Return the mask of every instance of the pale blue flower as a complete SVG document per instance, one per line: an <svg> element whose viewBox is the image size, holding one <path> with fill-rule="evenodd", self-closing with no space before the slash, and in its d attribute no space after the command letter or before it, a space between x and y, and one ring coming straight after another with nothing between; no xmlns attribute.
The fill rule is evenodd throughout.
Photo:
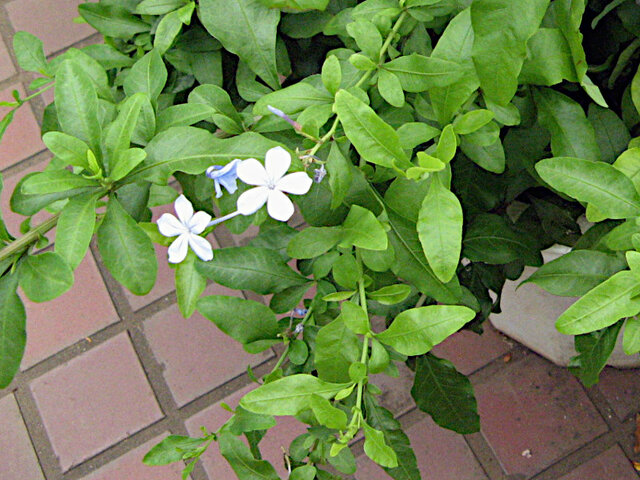
<svg viewBox="0 0 640 480"><path fill-rule="evenodd" d="M167 237L177 237L168 249L168 261L171 263L180 263L186 258L189 246L200 259L204 261L210 261L213 257L213 252L211 244L204 238L199 235L207 228L211 216L203 211L195 212L191 203L184 195L180 195L176 200L174 205L178 218L171 214L165 213L158 219L157 224L160 233Z"/></svg>
<svg viewBox="0 0 640 480"><path fill-rule="evenodd" d="M236 181L238 177L236 171L238 165L241 161L240 159L236 159L231 162L223 166L215 165L212 166L207 169L206 174L210 179L214 180L214 184L216 193L216 198L220 198L222 195L221 185L232 195L237 189L237 185Z"/></svg>

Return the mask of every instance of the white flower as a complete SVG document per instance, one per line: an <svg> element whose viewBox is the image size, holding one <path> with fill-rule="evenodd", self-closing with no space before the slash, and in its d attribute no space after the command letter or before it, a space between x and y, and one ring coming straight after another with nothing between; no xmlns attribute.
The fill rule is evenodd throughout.
<svg viewBox="0 0 640 480"><path fill-rule="evenodd" d="M298 195L307 194L313 182L311 178L304 172L297 172L285 175L291 164L291 156L283 147L275 147L266 152L264 167L258 160L252 158L245 160L237 166L237 176L246 184L258 186L241 194L237 202L238 211L245 216L257 212L266 202L268 214L273 218L280 221L286 221L290 219L294 212L293 202L282 192Z"/></svg>
<svg viewBox="0 0 640 480"><path fill-rule="evenodd" d="M177 237L170 246L168 250L168 261L171 263L180 263L186 258L189 246L202 261L210 261L213 257L213 252L211 244L200 235L207 227L211 219L210 215L203 211L195 213L192 204L184 195L180 195L176 200L174 205L178 218L171 214L167 213L163 214L157 221L158 228L161 234L168 237Z"/></svg>

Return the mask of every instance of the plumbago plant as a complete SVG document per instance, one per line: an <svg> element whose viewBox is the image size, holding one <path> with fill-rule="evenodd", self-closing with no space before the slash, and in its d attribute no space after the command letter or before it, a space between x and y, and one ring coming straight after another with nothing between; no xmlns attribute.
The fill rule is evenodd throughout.
<svg viewBox="0 0 640 480"><path fill-rule="evenodd" d="M155 284L157 265L153 244L165 245L175 273L178 306L186 318L197 310L252 354L274 347L281 354L273 370L261 379L247 373L259 385L243 398L226 425L199 438L170 436L144 457L150 466L186 460L185 477L213 441L240 479L279 479L274 467L260 457L259 442L278 416L294 416L309 427L286 449L285 462L292 480L325 480L355 473L355 459L349 447L360 431L364 433L364 452L394 479L421 479L409 441L391 412L380 405L373 374L398 375L398 364L406 363L416 376L410 395L442 427L469 434L480 427L470 380L430 350L462 327L479 332L490 313L499 311L503 283L520 277L525 265L541 267L529 280L558 295L584 296L557 321L561 332L576 335L576 372L587 385L596 381L624 322L626 352L640 351L640 258L639 149L632 135L640 121L640 76L633 79L640 20L635 2L562 0L104 0L79 5L80 17L105 36L105 43L72 50L48 62L37 37L18 31L13 47L21 67L38 75L31 85L34 95L4 104L13 108L0 124L3 132L18 107L53 86L56 100L44 110L42 139L54 157L44 171L24 176L11 196L11 210L29 218L44 209L52 217L37 226L25 221L19 239L0 222L0 387L7 387L18 369L25 345L25 311L17 289L31 301L46 302L67 291L95 233L100 257L115 279L137 296L147 294ZM256 224L260 231L247 246L213 250L205 236L223 224L235 235ZM208 281L270 297L268 305L238 297L202 296ZM541 250L558 243L573 247L570 253L542 267ZM150 208L173 203L176 211L152 223ZM295 211L294 202L306 223L299 231L286 224ZM576 220L585 213L594 224L583 236ZM46 232L56 227L55 246L43 252ZM602 64L588 66L585 50Z"/></svg>

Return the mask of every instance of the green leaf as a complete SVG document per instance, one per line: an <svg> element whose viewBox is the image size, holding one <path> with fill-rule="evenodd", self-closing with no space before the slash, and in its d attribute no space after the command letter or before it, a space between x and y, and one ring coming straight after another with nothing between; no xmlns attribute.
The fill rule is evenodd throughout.
<svg viewBox="0 0 640 480"><path fill-rule="evenodd" d="M6 274L0 278L0 389L4 389L10 384L18 370L23 356L26 343L26 315L24 306L16 291L18 284L18 274Z"/></svg>
<svg viewBox="0 0 640 480"><path fill-rule="evenodd" d="M383 372L391 366L389 353L385 347L379 341L372 337L371 342L371 353L368 366L370 373L374 374Z"/></svg>
<svg viewBox="0 0 640 480"><path fill-rule="evenodd" d="M83 169L90 170L87 159L87 153L89 149L88 145L80 139L64 133L52 131L44 134L42 140L50 151L65 164L83 168Z"/></svg>
<svg viewBox="0 0 640 480"><path fill-rule="evenodd" d="M199 273L210 279L227 287L239 290L250 290L260 294L276 293L293 286L301 285L309 281L291 269L277 252L272 250L247 246L226 248L216 250L213 260L206 262L197 262L196 267Z"/></svg>
<svg viewBox="0 0 640 480"><path fill-rule="evenodd" d="M243 433L259 430L267 430L277 425L274 417L270 415L264 415L248 411L238 406L234 415L228 423L229 431L235 435L240 435Z"/></svg>
<svg viewBox="0 0 640 480"><path fill-rule="evenodd" d="M482 146L471 142L462 136L460 147L463 153L476 164L484 169L493 173L503 173L506 165L506 159L503 145L499 137L493 144L486 146Z"/></svg>
<svg viewBox="0 0 640 480"><path fill-rule="evenodd" d="M321 71L321 76L323 84L327 90L333 95L338 91L342 82L342 72L340 63L338 59L335 55L329 55L324 62Z"/></svg>
<svg viewBox="0 0 640 480"><path fill-rule="evenodd" d="M118 168L118 165L126 151L128 151L131 145L131 139L136 128L143 104L148 97L141 93L137 93L126 99L122 104L118 115L112 124L108 127L104 143L106 148L109 169L112 179L114 169Z"/></svg>
<svg viewBox="0 0 640 480"><path fill-rule="evenodd" d="M422 204L417 225L417 231L424 252L429 264L438 278L445 283L451 280L456 272L462 247L462 236L463 214L461 205L455 194L442 185L438 177L433 177L429 191Z"/></svg>
<svg viewBox="0 0 640 480"><path fill-rule="evenodd" d="M613 325L596 332L575 336L575 347L578 355L572 358L569 364L570 369L581 381L586 387L590 387L598 383L600 373L605 366L614 348L623 322L619 321Z"/></svg>
<svg viewBox="0 0 640 480"><path fill-rule="evenodd" d="M320 424L329 428L340 430L343 430L347 428L347 416L343 411L331 405L329 401L325 398L315 394L310 396L310 406L316 418Z"/></svg>
<svg viewBox="0 0 640 480"><path fill-rule="evenodd" d="M142 15L163 15L175 10L187 4L189 0L142 0L135 8L135 13Z"/></svg>
<svg viewBox="0 0 640 480"><path fill-rule="evenodd" d="M383 98L391 105L398 108L404 107L405 99L403 89L399 79L396 75L386 70L380 70L378 76L378 89L381 96Z"/></svg>
<svg viewBox="0 0 640 480"><path fill-rule="evenodd" d="M328 294L322 297L322 300L328 302L337 302L351 298L354 294L358 293L354 290L349 290L347 291L340 291Z"/></svg>
<svg viewBox="0 0 640 480"><path fill-rule="evenodd" d="M228 433L222 433L218 435L218 441L221 455L227 460L234 471L239 478L245 480L280 480L280 478L272 465L268 461L255 459L251 451L240 438Z"/></svg>
<svg viewBox="0 0 640 480"><path fill-rule="evenodd" d="M251 412L272 415L296 415L305 408L309 408L312 395L317 395L329 400L340 391L350 385L346 383L329 383L311 375L303 374L294 374L260 386L243 397L240 402L240 406Z"/></svg>
<svg viewBox="0 0 640 480"><path fill-rule="evenodd" d="M154 50L157 50L162 56L173 44L180 32L183 24L180 11L174 11L164 16L157 26L154 41Z"/></svg>
<svg viewBox="0 0 640 480"><path fill-rule="evenodd" d="M314 360L316 369L320 378L327 381L334 382L350 382L349 372L348 374L349 366L353 363L359 361L361 349L357 335L348 328L343 318L340 316L320 329L317 334L314 353Z"/></svg>
<svg viewBox="0 0 640 480"><path fill-rule="evenodd" d="M134 37L137 33L150 32L150 26L132 14L124 7L117 5L107 5L103 3L84 3L78 6L78 11L84 20L105 36L126 39Z"/></svg>
<svg viewBox="0 0 640 480"><path fill-rule="evenodd" d="M341 227L307 227L291 239L287 248L287 254L293 258L304 259L316 257L326 252L332 248L339 242L343 235Z"/></svg>
<svg viewBox="0 0 640 480"><path fill-rule="evenodd" d="M561 31L556 28L540 28L530 39L527 45L528 54L519 76L519 83L528 84L550 86L560 83L564 80L576 82L577 78L569 46Z"/></svg>
<svg viewBox="0 0 640 480"><path fill-rule="evenodd" d="M13 38L13 47L19 66L24 70L44 74L49 74L49 66L44 53L43 42L31 33L24 31L17 31Z"/></svg>
<svg viewBox="0 0 640 480"><path fill-rule="evenodd" d="M36 255L29 255L24 262L20 264L19 270L20 286L28 298L34 302L46 302L54 299L65 293L72 287L74 280L73 272L60 255L50 252L46 252Z"/></svg>
<svg viewBox="0 0 640 480"><path fill-rule="evenodd" d="M204 291L206 287L206 280L195 268L196 257L191 250L186 259L177 265L175 273L175 280L177 301L180 311L185 318L189 318L195 311L197 302Z"/></svg>
<svg viewBox="0 0 640 480"><path fill-rule="evenodd" d="M556 157L538 162L535 168L540 177L553 188L562 192L580 201L591 204L609 218L615 219L636 216L640 214L640 197L631 180L618 170L609 164L567 157Z"/></svg>
<svg viewBox="0 0 640 480"><path fill-rule="evenodd" d="M405 355L421 355L428 352L436 345L461 328L475 317L475 312L467 307L442 305L432 305L425 307L413 308L402 312L396 317L387 330L375 335L378 340L393 347L398 352Z"/></svg>
<svg viewBox="0 0 640 480"><path fill-rule="evenodd" d="M296 468L292 471L289 480L313 480L316 478L317 470L313 465L307 464L309 465L304 465Z"/></svg>
<svg viewBox="0 0 640 480"><path fill-rule="evenodd" d="M441 134L440 130L425 123L419 122L410 122L402 124L397 130L402 147L406 149L412 149L421 144L427 142Z"/></svg>
<svg viewBox="0 0 640 480"><path fill-rule="evenodd" d="M527 54L527 42L538 29L551 0L525 0L518 2L507 0L477 0L471 4L471 20L475 36L473 47L473 59L483 92L490 99L503 106L508 104L515 94L518 84L518 77Z"/></svg>
<svg viewBox="0 0 640 480"><path fill-rule="evenodd" d="M83 47L82 51L96 60L105 69L129 67L136 61L120 52L112 46L104 44L93 44Z"/></svg>
<svg viewBox="0 0 640 480"><path fill-rule="evenodd" d="M480 419L477 412L477 404L471 383L468 378L457 371L453 364L446 360L428 354L417 358L416 371L414 382L411 393L419 409L431 415L435 422L442 427L449 429L461 434L477 433L480 429Z"/></svg>
<svg viewBox="0 0 640 480"><path fill-rule="evenodd" d="M113 94L109 82L108 74L99 62L86 53L79 49L71 48L61 55L52 60L52 68L57 70L57 65L61 62L67 59L71 60L79 66L90 78L96 90L98 97L110 102L114 101Z"/></svg>
<svg viewBox="0 0 640 480"><path fill-rule="evenodd" d="M2 139L8 127L11 123L13 120L15 113L17 110L15 109L10 111L4 116L0 122L0 140Z"/></svg>
<svg viewBox="0 0 640 480"><path fill-rule="evenodd" d="M243 129L243 119L234 106L228 93L223 89L216 85L200 85L190 92L188 99L189 104L204 104L215 109L216 113L212 116L215 123L217 124L221 123L220 115L225 117L233 123L238 133L242 133Z"/></svg>
<svg viewBox="0 0 640 480"><path fill-rule="evenodd" d="M524 261L526 265L537 266L542 265L542 256L528 234L517 232L511 228L503 217L493 214L481 214L476 217L473 222L467 229L463 241L463 256L473 261L483 262L491 264L504 264L519 260Z"/></svg>
<svg viewBox="0 0 640 480"><path fill-rule="evenodd" d="M335 209L341 205L351 186L352 178L352 171L353 167L347 158L344 156L337 143L333 142L330 149L326 164L326 168L329 175L328 181L332 192L330 209Z"/></svg>
<svg viewBox="0 0 640 480"><path fill-rule="evenodd" d="M155 102L162 91L167 81L168 74L167 69L159 52L154 49L138 60L133 66L125 79L123 87L127 96L132 96L136 93L145 93L151 100Z"/></svg>
<svg viewBox="0 0 640 480"><path fill-rule="evenodd" d="M446 284L439 280L429 265L422 249L416 229L416 224L402 217L393 211L387 210L390 225L389 240L395 253L395 260L392 266L392 270L396 275L412 284L421 292L443 303L457 303L462 294L457 278Z"/></svg>
<svg viewBox="0 0 640 480"><path fill-rule="evenodd" d="M472 57L474 41L474 33L471 22L470 8L466 8L451 20L440 37L430 57L457 63L461 68L462 75L460 80L446 87L429 89L429 93L434 111L441 125L446 125L477 89L480 85Z"/></svg>
<svg viewBox="0 0 640 480"><path fill-rule="evenodd" d="M378 58L383 42L382 37L377 27L369 19L359 18L352 22L347 24L346 29L348 33L356 42L361 51L368 57L373 59Z"/></svg>
<svg viewBox="0 0 640 480"><path fill-rule="evenodd" d="M222 43L225 49L237 55L252 70L273 89L278 89L280 85L277 74L276 59L276 44L277 28L280 18L280 10L269 8L257 0L201 0L200 5L199 16L203 24L210 34Z"/></svg>
<svg viewBox="0 0 640 480"><path fill-rule="evenodd" d="M460 135L464 135L473 133L493 120L494 114L491 110L480 109L476 110L473 110L464 114L456 119L453 124L454 132Z"/></svg>
<svg viewBox="0 0 640 480"><path fill-rule="evenodd" d="M288 313L299 305L303 298L305 293L313 286L312 282L297 286L293 286L286 289L273 295L269 303L269 307L276 313L279 314Z"/></svg>
<svg viewBox="0 0 640 480"><path fill-rule="evenodd" d="M433 57L428 57L416 53L399 57L383 65L383 69L396 75L399 79L403 89L408 92L417 93L423 92L435 88L441 88L449 86L461 79L463 75L463 71L459 64L451 61Z"/></svg>
<svg viewBox="0 0 640 480"><path fill-rule="evenodd" d="M216 110L212 107L208 105L192 103L174 105L163 110L158 116L157 121L156 132L159 133L173 127L189 126L204 120L209 120L216 114ZM235 132L240 133L239 129Z"/></svg>
<svg viewBox="0 0 640 480"><path fill-rule="evenodd" d="M309 10L313 9L318 10L325 10L330 0L259 0L264 4L271 8L283 8L301 11L302 10Z"/></svg>
<svg viewBox="0 0 640 480"><path fill-rule="evenodd" d="M589 104L588 119L595 129L596 139L600 149L601 155L601 161L608 163L613 163L619 155L625 151L631 138L629 131L623 122L616 113L611 110L600 107L594 104Z"/></svg>
<svg viewBox="0 0 640 480"><path fill-rule="evenodd" d="M623 342L623 349L626 354L629 355L637 354L640 350L640 319L637 317L631 317L626 320L624 327Z"/></svg>
<svg viewBox="0 0 640 480"><path fill-rule="evenodd" d="M353 245L360 248L371 250L386 250L388 245L388 241L386 233L382 225L372 212L364 208L353 204L342 226L342 232L343 236L339 246L344 247Z"/></svg>
<svg viewBox="0 0 640 480"><path fill-rule="evenodd" d="M393 128L386 123L368 106L356 97L344 90L340 90L336 95L335 107L346 134L358 152L366 161L386 167L392 167L396 165L401 168L408 168L412 165L401 147L398 135Z"/></svg>
<svg viewBox="0 0 640 480"><path fill-rule="evenodd" d="M193 453L198 451L207 439L205 438L195 438L184 436L170 435L152 448L143 458L143 464L154 466L166 465L186 459L190 458Z"/></svg>
<svg viewBox="0 0 640 480"><path fill-rule="evenodd" d="M366 422L362 424L365 436L364 449L365 453L369 458L383 467L394 468L398 466L398 462L396 454L394 450L385 443L384 433L369 426Z"/></svg>
<svg viewBox="0 0 640 480"><path fill-rule="evenodd" d="M275 314L266 306L258 302L237 297L217 295L200 298L197 302L197 308L200 313L219 327L223 332L244 345L248 345L255 342L277 339L279 331Z"/></svg>
<svg viewBox="0 0 640 480"><path fill-rule="evenodd" d="M70 266L72 270L75 270L84 257L89 247L90 242L93 236L96 219L96 208L97 196L94 194L86 194L77 196L69 200L63 209L57 224L55 246L55 252Z"/></svg>
<svg viewBox="0 0 640 480"><path fill-rule="evenodd" d="M154 248L147 234L130 216L115 197L111 197L108 203L106 214L97 232L98 248L105 264L115 279L136 295L145 295L152 289L155 284L158 266Z"/></svg>
<svg viewBox="0 0 640 480"><path fill-rule="evenodd" d="M368 316L364 309L360 306L348 301L342 304L340 317L346 326L354 333L363 335L370 332L370 324Z"/></svg>
<svg viewBox="0 0 640 480"><path fill-rule="evenodd" d="M532 275L521 284L534 283L552 294L562 296L581 296L616 273L626 268L626 264L622 258L597 251L587 250L575 250L542 266Z"/></svg>
<svg viewBox="0 0 640 480"><path fill-rule="evenodd" d="M367 415L367 423L374 428L383 432L386 444L390 446L395 452L398 460L398 465L394 468L383 467L389 476L396 480L421 480L421 474L418 468L416 457L411 447L409 439L402 429L401 425L394 417L390 411L382 407L378 406L374 398L370 395L365 394L364 398Z"/></svg>
<svg viewBox="0 0 640 480"><path fill-rule="evenodd" d="M557 320L556 327L560 332L569 335L578 335L593 332L607 327L614 324L621 318L633 316L640 312L640 283L631 271L620 271L591 290L565 311Z"/></svg>
<svg viewBox="0 0 640 480"><path fill-rule="evenodd" d="M401 302L405 300L411 292L411 287L404 284L396 284L387 286L372 292L367 292L367 296L375 301L384 305L393 305Z"/></svg>
<svg viewBox="0 0 640 480"><path fill-rule="evenodd" d="M595 161L599 161L601 155L593 127L587 118L581 106L570 98L551 89L540 89L534 91L534 98L538 108L540 124L551 133L551 146L554 157L575 157Z"/></svg>
<svg viewBox="0 0 640 480"><path fill-rule="evenodd" d="M96 187L100 185L94 180L91 180L75 174L67 170L51 170L38 173L28 178L22 185L21 190L25 195L46 194L56 193L86 187Z"/></svg>
<svg viewBox="0 0 640 480"><path fill-rule="evenodd" d="M117 181L122 179L128 175L133 169L143 162L147 155L145 150L138 148L132 148L127 150L126 150L119 155L118 162L112 170L109 178L113 181Z"/></svg>
<svg viewBox="0 0 640 480"><path fill-rule="evenodd" d="M98 157L101 150L101 139L102 131L98 116L98 99L95 88L90 77L78 64L71 60L65 60L59 66L56 73L56 87L55 104L58 122L64 132L85 142Z"/></svg>
<svg viewBox="0 0 640 480"><path fill-rule="evenodd" d="M342 255L333 263L332 274L337 284L348 289L355 289L358 281L361 276L362 272L353 255L348 253Z"/></svg>

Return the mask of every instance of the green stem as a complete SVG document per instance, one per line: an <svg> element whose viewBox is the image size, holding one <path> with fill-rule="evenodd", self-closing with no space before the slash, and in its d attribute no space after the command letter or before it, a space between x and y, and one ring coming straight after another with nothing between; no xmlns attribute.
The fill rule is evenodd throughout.
<svg viewBox="0 0 640 480"><path fill-rule="evenodd" d="M360 298L360 305L363 309L368 321L369 319L364 281L364 278L361 276L358 281L358 287ZM366 377L358 381L357 390L356 407L361 413L362 409L362 398L364 386L366 381ZM363 339L363 344L360 361L366 366L368 362L369 340L370 337L368 333ZM360 251L356 247L356 259L361 271L363 264Z"/></svg>
<svg viewBox="0 0 640 480"><path fill-rule="evenodd" d="M280 368L287 356L290 349L291 342L289 341L287 344L285 349L275 365L269 374L269 375L276 371L279 367ZM311 316L313 311L313 307L310 307L300 323L300 324L304 326Z"/></svg>
<svg viewBox="0 0 640 480"><path fill-rule="evenodd" d="M16 254L21 253L45 234L56 226L60 214L56 214L25 234L25 235L9 244L7 246L0 250L0 261L4 260Z"/></svg>
<svg viewBox="0 0 640 480"><path fill-rule="evenodd" d="M22 103L24 103L40 95L51 88L55 86L55 82L52 82L52 83L44 87L38 91L31 95L23 99L21 99Z"/></svg>

